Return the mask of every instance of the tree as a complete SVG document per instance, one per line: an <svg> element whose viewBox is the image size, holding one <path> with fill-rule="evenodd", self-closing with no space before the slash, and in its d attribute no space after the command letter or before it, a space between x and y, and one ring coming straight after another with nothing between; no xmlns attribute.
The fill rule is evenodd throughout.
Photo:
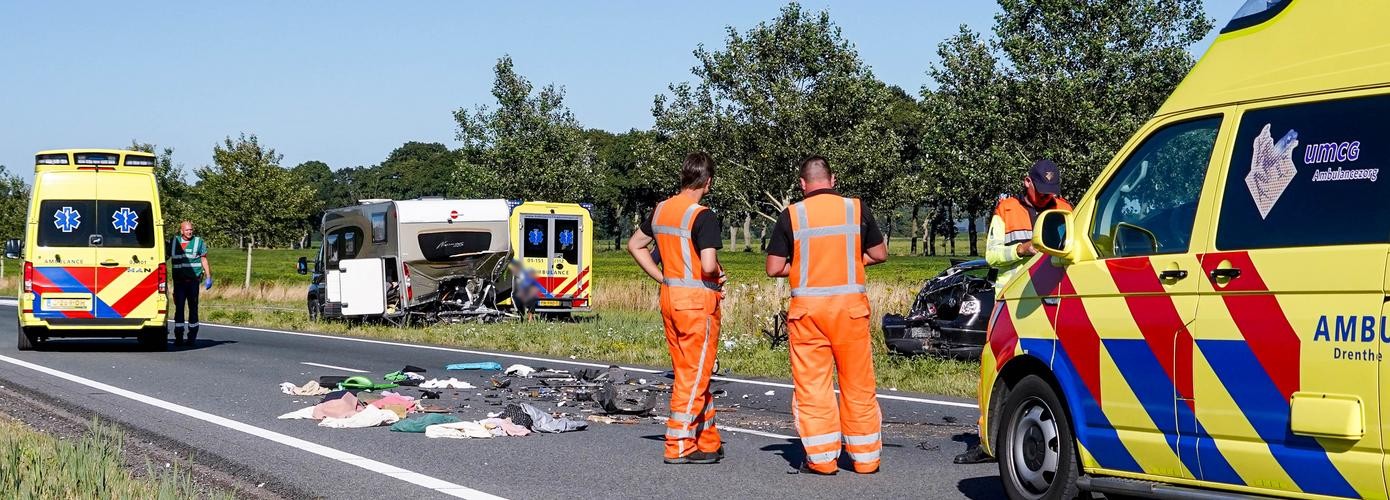
<svg viewBox="0 0 1390 500"><path fill-rule="evenodd" d="M129 150L154 154L158 157L154 169L160 201L165 233L172 234L176 232L180 223L191 216L191 206L188 198L190 187L185 179L182 164L175 164L172 158L175 149L168 147L160 149L156 144L142 143L137 140L132 140Z"/></svg>
<svg viewBox="0 0 1390 500"><path fill-rule="evenodd" d="M250 287L251 251L257 244L272 246L301 234L306 214L319 211L314 191L297 176L279 166L282 156L273 149L260 144L256 136L242 133L237 140L227 136L223 144L213 146L213 166L204 166L196 171L198 181L194 191L198 216L210 231L234 238L247 249L247 261L244 286Z"/></svg>
<svg viewBox="0 0 1390 500"><path fill-rule="evenodd" d="M24 237L25 216L28 207L30 191L28 184L22 179L16 175L10 174L4 166L0 164L0 213L8 214L4 217L0 217L0 240L5 240Z"/></svg>
<svg viewBox="0 0 1390 500"><path fill-rule="evenodd" d="M347 185L338 181L336 175L326 163L316 160L310 160L295 166L290 171L297 181L311 188L314 193L314 205L319 209L306 213L303 223L305 231L300 245L305 248L309 248L312 238L312 233L318 229L325 209L344 206L354 203L348 192Z"/></svg>
<svg viewBox="0 0 1390 500"><path fill-rule="evenodd" d="M1156 111L1195 62L1186 48L1203 38L1211 29L1214 21L1204 16L1201 0L999 0L1002 11L994 18L998 50L1006 57L1011 78L1016 82L1016 94L1009 104L1015 117L1015 140L1022 154L1031 159L1048 157L1063 167L1064 194L1076 195L1086 189L1123 143Z"/></svg>
<svg viewBox="0 0 1390 500"><path fill-rule="evenodd" d="M594 175L599 181L592 186L591 197L595 206L594 216L596 225L607 230L606 236L612 238L615 250L621 246L626 229L634 227L642 212L651 208L669 191L670 180L655 181L642 175L644 153L655 139L655 135L648 131L632 130L619 134L596 129L585 130L586 138L595 151Z"/></svg>
<svg viewBox="0 0 1390 500"><path fill-rule="evenodd" d="M702 45L693 52L699 63L691 70L699 82L669 85L670 96L658 95L654 101L655 130L661 137L648 166L658 169L662 178L673 179L684 154L694 149L710 152L719 167L711 204L731 212L755 215L772 222L796 195L799 163L811 153L828 157L845 194L859 196L876 209L892 202L881 196L902 167L898 157L901 140L886 119L893 97L891 90L872 75L826 12L809 13L793 2L784 7L778 17L743 33L729 26L723 50L708 51Z"/></svg>
<svg viewBox="0 0 1390 500"><path fill-rule="evenodd" d="M382 197L394 199L410 199L428 196L446 196L456 191L451 182L461 156L440 143L426 143L410 141L392 151L386 160L376 168L380 184Z"/></svg>
<svg viewBox="0 0 1390 500"><path fill-rule="evenodd" d="M594 182L593 169L594 153L584 136L582 127L563 102L564 89L551 84L534 93L532 84L516 73L511 57L505 55L495 65L495 80L492 92L497 101L496 110L480 105L471 111L463 107L453 114L459 129L456 138L464 144L454 182L458 192L472 196L555 201L581 201L587 197Z"/></svg>

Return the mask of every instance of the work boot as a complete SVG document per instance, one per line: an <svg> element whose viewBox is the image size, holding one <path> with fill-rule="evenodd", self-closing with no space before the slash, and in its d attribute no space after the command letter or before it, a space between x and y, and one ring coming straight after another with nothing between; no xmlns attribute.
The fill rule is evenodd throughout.
<svg viewBox="0 0 1390 500"><path fill-rule="evenodd" d="M174 342L173 342L175 346L180 346L184 345L184 337L185 333L184 329L180 327L176 327L174 330Z"/></svg>
<svg viewBox="0 0 1390 500"><path fill-rule="evenodd" d="M806 474L828 476L832 476L837 474L838 470L833 470L829 472L822 472L811 468L807 462L803 462L798 469L798 474Z"/></svg>
<svg viewBox="0 0 1390 500"><path fill-rule="evenodd" d="M977 445L954 457L953 462L956 464L975 464L992 462L996 459L985 453L981 446Z"/></svg>
<svg viewBox="0 0 1390 500"><path fill-rule="evenodd" d="M189 328L187 339L187 345L193 345L196 341L198 333L198 327L193 327Z"/></svg>
<svg viewBox="0 0 1390 500"><path fill-rule="evenodd" d="M697 464L713 464L718 462L723 458L722 451L710 452L697 451L688 455L688 463Z"/></svg>

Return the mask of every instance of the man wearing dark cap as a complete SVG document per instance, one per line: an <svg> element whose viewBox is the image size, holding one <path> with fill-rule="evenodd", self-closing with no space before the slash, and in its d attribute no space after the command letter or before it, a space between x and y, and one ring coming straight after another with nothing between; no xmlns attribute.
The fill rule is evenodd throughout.
<svg viewBox="0 0 1390 500"><path fill-rule="evenodd" d="M1005 196L998 203L989 225L986 255L987 264L999 270L995 286L996 295L1023 268L1023 264L1037 253L1032 244L1034 223L1041 212L1054 209L1072 210L1072 205L1060 196L1060 173L1057 166L1049 160L1039 160L1029 170L1023 181L1024 190L1020 196ZM984 462L992 460L978 445L955 457L954 461L959 464Z"/></svg>
<svg viewBox="0 0 1390 500"><path fill-rule="evenodd" d="M1039 160L1029 170L1023 181L1024 190L1020 196L1006 196L998 202L989 226L986 255L987 262L999 270L996 286L996 293L1013 277L1024 262L1037 253L1032 244L1034 223L1041 212L1053 209L1071 210L1072 206L1060 196L1060 173L1057 166L1049 160Z"/></svg>

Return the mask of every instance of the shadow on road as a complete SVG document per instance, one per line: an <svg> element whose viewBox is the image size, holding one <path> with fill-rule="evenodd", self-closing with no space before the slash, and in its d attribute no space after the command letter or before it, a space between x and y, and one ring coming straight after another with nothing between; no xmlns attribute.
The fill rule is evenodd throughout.
<svg viewBox="0 0 1390 500"><path fill-rule="evenodd" d="M805 459L805 454L799 440L795 441L786 441L762 447L760 451L769 451L776 452L778 456L787 462L788 466L795 468L799 467Z"/></svg>
<svg viewBox="0 0 1390 500"><path fill-rule="evenodd" d="M53 352L110 352L114 353L127 352L149 352L134 339L50 339L35 347L40 351ZM168 350L172 352L198 350L215 347L225 344L234 344L238 341L203 339L199 339L193 346L175 346L170 342Z"/></svg>
<svg viewBox="0 0 1390 500"><path fill-rule="evenodd" d="M994 476L987 477L977 477L964 479L959 482L957 487L964 497L974 500L998 499L1007 498L1002 488L999 478Z"/></svg>

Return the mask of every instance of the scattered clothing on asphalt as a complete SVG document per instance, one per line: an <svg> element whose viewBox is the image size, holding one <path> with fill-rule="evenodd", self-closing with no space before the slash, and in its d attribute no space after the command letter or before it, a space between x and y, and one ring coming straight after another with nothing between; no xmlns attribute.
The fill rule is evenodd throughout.
<svg viewBox="0 0 1390 500"><path fill-rule="evenodd" d="M475 438L480 439L489 439L493 437L492 433L483 425L477 422L460 421L459 422L433 425L426 427L425 432L427 438L442 438L465 439Z"/></svg>
<svg viewBox="0 0 1390 500"><path fill-rule="evenodd" d="M534 431L548 433L560 433L583 430L589 426L587 422L563 418L557 418L529 404L523 403L519 405L524 412L532 419L532 425L528 427Z"/></svg>
<svg viewBox="0 0 1390 500"><path fill-rule="evenodd" d="M370 405L353 414L344 418L328 417L319 422L319 426L331 428L362 428L373 427L388 424L392 424L400 420L400 416L392 411L375 407Z"/></svg>
<svg viewBox="0 0 1390 500"><path fill-rule="evenodd" d="M371 391L392 389L399 386L393 383L376 383L364 376L353 376L348 378L337 386L342 389L351 389L365 391Z"/></svg>
<svg viewBox="0 0 1390 500"><path fill-rule="evenodd" d="M322 402L315 406L312 414L314 419L335 418L345 418L354 415L358 412L358 400L356 396L349 392L344 392L340 397Z"/></svg>
<svg viewBox="0 0 1390 500"><path fill-rule="evenodd" d="M281 415L276 418L281 419L315 419L314 414L316 407L314 406L310 406L292 412Z"/></svg>
<svg viewBox="0 0 1390 500"><path fill-rule="evenodd" d="M496 418L496 417L478 421L491 431L493 435L498 437L507 436L517 437L530 435L531 431L527 428L514 423L510 419Z"/></svg>
<svg viewBox="0 0 1390 500"><path fill-rule="evenodd" d="M295 386L293 383L287 382L280 384L280 388L283 393L288 395L305 396L317 396L330 393L333 390L321 386L317 381L311 380L300 386Z"/></svg>
<svg viewBox="0 0 1390 500"><path fill-rule="evenodd" d="M516 376L524 378L529 378L536 370L529 366L521 364L513 364L505 369L504 374L508 376Z"/></svg>
<svg viewBox="0 0 1390 500"><path fill-rule="evenodd" d="M456 416L445 414L437 414L431 413L398 421L390 427L390 431L410 433L424 433L428 426L435 425L460 422L461 420Z"/></svg>

